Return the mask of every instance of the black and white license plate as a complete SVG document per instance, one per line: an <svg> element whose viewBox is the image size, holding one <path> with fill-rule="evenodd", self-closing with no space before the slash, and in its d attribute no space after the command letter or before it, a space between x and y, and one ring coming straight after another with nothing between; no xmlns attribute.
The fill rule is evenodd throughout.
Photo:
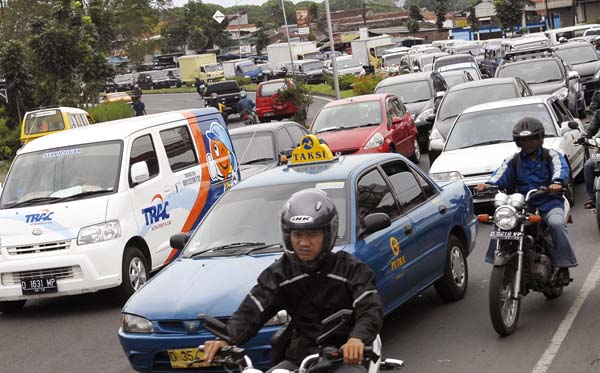
<svg viewBox="0 0 600 373"><path fill-rule="evenodd" d="M274 113L270 112L266 113L265 112L264 117L269 117L274 116Z"/></svg>
<svg viewBox="0 0 600 373"><path fill-rule="evenodd" d="M600 162L600 153L591 153L590 155L590 159L596 162Z"/></svg>
<svg viewBox="0 0 600 373"><path fill-rule="evenodd" d="M56 278L52 277L47 277L45 278L33 278L25 279L21 280L21 284L23 295L54 293L58 292L57 283Z"/></svg>
<svg viewBox="0 0 600 373"><path fill-rule="evenodd" d="M522 239L520 238L524 236L522 232L502 231L491 231L489 237L490 239L507 240L517 240Z"/></svg>

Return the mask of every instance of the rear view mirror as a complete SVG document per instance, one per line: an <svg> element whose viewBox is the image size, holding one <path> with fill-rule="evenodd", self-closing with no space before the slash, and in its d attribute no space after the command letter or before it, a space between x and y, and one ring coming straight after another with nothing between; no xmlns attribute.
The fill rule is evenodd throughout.
<svg viewBox="0 0 600 373"><path fill-rule="evenodd" d="M573 121L569 121L568 123L568 127L573 130L575 130L579 129L579 126L577 122Z"/></svg>
<svg viewBox="0 0 600 373"><path fill-rule="evenodd" d="M170 246L174 249L179 250L177 251L182 251L188 241L190 236L188 234L180 232L180 233L175 234L170 237Z"/></svg>
<svg viewBox="0 0 600 373"><path fill-rule="evenodd" d="M429 115L425 118L426 122L431 123L433 123L435 120L435 114L430 114L432 115Z"/></svg>
<svg viewBox="0 0 600 373"><path fill-rule="evenodd" d="M135 163L131 166L130 174L131 176L131 181L136 185L140 184L148 180L149 180L149 170L146 161L143 161Z"/></svg>
<svg viewBox="0 0 600 373"><path fill-rule="evenodd" d="M396 125L401 123L402 122L402 118L400 117L392 117L392 125Z"/></svg>
<svg viewBox="0 0 600 373"><path fill-rule="evenodd" d="M391 220L388 214L384 213L373 213L368 215L363 218L363 222L366 235L380 230L389 227L391 224Z"/></svg>
<svg viewBox="0 0 600 373"><path fill-rule="evenodd" d="M579 73L575 71L569 71L568 74L568 79L570 80L575 79L579 79L580 77Z"/></svg>

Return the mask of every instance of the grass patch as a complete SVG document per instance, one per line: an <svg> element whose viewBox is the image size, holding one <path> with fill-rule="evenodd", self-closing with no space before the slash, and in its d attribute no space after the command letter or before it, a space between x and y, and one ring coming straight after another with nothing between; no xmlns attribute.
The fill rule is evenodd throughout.
<svg viewBox="0 0 600 373"><path fill-rule="evenodd" d="M334 88L329 85L325 83L320 84L312 85L307 85L309 91L313 94L321 95L325 95L335 97L335 93ZM352 89L345 90L341 90L340 93L341 98L346 98L354 96L354 93Z"/></svg>
<svg viewBox="0 0 600 373"><path fill-rule="evenodd" d="M252 84L248 84L241 86L241 88L248 92L255 92L257 88L258 84L256 83L250 83Z"/></svg>
<svg viewBox="0 0 600 373"><path fill-rule="evenodd" d="M117 102L102 103L95 107L88 110L96 122L103 122L125 118L133 117L132 107L128 103L121 101Z"/></svg>

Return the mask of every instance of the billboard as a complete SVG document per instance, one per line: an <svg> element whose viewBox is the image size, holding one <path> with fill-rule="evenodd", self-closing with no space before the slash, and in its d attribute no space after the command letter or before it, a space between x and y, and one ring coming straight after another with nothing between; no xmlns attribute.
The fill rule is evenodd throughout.
<svg viewBox="0 0 600 373"><path fill-rule="evenodd" d="M298 34L301 35L306 35L310 34L310 19L309 10L307 9L297 9L296 12L296 17L298 30Z"/></svg>

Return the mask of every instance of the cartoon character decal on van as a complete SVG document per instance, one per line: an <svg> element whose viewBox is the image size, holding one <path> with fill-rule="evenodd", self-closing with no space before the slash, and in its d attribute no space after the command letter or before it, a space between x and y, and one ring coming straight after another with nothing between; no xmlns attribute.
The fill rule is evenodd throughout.
<svg viewBox="0 0 600 373"><path fill-rule="evenodd" d="M206 136L209 140L209 151L206 156L211 182L220 182L232 178L231 184L237 183L237 162L232 144L225 129L216 122L212 122L210 128L210 130L206 132ZM227 182L225 188L229 187L231 183Z"/></svg>

